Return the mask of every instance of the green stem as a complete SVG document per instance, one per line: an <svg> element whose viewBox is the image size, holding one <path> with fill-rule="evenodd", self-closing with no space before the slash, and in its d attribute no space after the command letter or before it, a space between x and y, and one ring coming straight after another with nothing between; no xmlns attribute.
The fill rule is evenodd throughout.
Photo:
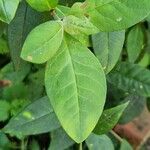
<svg viewBox="0 0 150 150"><path fill-rule="evenodd" d="M82 150L82 143L80 143L79 146L79 150Z"/></svg>
<svg viewBox="0 0 150 150"><path fill-rule="evenodd" d="M118 141L122 142L123 140L121 137L112 130L110 132Z"/></svg>
<svg viewBox="0 0 150 150"><path fill-rule="evenodd" d="M21 144L21 150L25 150L25 146L24 139L22 139Z"/></svg>

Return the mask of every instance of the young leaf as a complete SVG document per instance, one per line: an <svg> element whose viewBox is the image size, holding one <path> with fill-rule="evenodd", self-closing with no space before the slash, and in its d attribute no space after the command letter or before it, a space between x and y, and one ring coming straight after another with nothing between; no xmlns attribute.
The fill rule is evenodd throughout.
<svg viewBox="0 0 150 150"><path fill-rule="evenodd" d="M89 149L90 150L100 150L98 149L104 150L108 150L109 147L109 150L114 150L114 147L112 142L110 138L106 135L96 135L92 133L86 140L86 143Z"/></svg>
<svg viewBox="0 0 150 150"><path fill-rule="evenodd" d="M118 60L123 47L125 36L125 31L120 31L116 32L112 32L104 33L106 32L101 32L97 34L92 36L92 39L94 51L96 55L101 63L104 69L105 73L109 73L113 68L116 64Z"/></svg>
<svg viewBox="0 0 150 150"><path fill-rule="evenodd" d="M40 64L45 62L49 60L52 56L53 57L59 48L61 44L63 37L63 31L62 22L60 21L49 21L47 22L42 24L37 27L31 31L31 32L28 36L24 44L22 51L21 56L23 59L31 62Z"/></svg>
<svg viewBox="0 0 150 150"><path fill-rule="evenodd" d="M136 61L138 57L141 52L141 51L144 47L144 34L141 26L137 25L138 26L134 26L130 31L127 37L127 41L126 46L128 54L128 58L130 62L134 62Z"/></svg>
<svg viewBox="0 0 150 150"><path fill-rule="evenodd" d="M60 128L56 130L51 133L51 141L50 146L48 150L65 150L71 146L75 143L66 133L62 128Z"/></svg>
<svg viewBox="0 0 150 150"><path fill-rule="evenodd" d="M95 34L95 33L99 32L98 28L93 25L89 20L89 19L85 17L79 18L72 15L65 17L63 21L64 25L64 27L65 31L72 35L86 34L87 35Z"/></svg>
<svg viewBox="0 0 150 150"><path fill-rule="evenodd" d="M81 43L77 41L67 34L66 34L65 38L57 54L49 61L47 65L45 78L45 82L47 93L50 99L51 103L58 118L63 127L70 137L79 143L85 140L91 132L95 126L102 112L105 101L106 91L106 84L105 77L104 73L100 64L94 55L85 47Z"/></svg>
<svg viewBox="0 0 150 150"><path fill-rule="evenodd" d="M150 10L150 5L149 0L106 0L108 1L102 0L86 0L85 4L84 4L87 10L87 12L86 12L89 16L89 18L94 25L101 31L105 31L107 32L112 31L125 29L141 21L142 20L149 14Z"/></svg>
<svg viewBox="0 0 150 150"><path fill-rule="evenodd" d="M19 3L19 0L0 0L0 20L6 23L10 23L11 21L14 17Z"/></svg>
<svg viewBox="0 0 150 150"><path fill-rule="evenodd" d="M97 134L104 134L110 131L117 123L126 107L127 107L128 103L127 101L127 103L117 106L116 107L105 110L104 111L101 116L94 130L94 133Z"/></svg>
<svg viewBox="0 0 150 150"><path fill-rule="evenodd" d="M127 91L131 93L138 93L139 95L149 97L150 95L150 72L149 70L142 67L136 64L134 64L126 62L123 62L119 64L114 71L109 74L107 80L108 78L108 81L118 88L123 89L121 90Z"/></svg>
<svg viewBox="0 0 150 150"><path fill-rule="evenodd" d="M49 11L54 8L55 8L58 2L58 0L26 0L32 8L33 8L41 12L45 11Z"/></svg>
<svg viewBox="0 0 150 150"><path fill-rule="evenodd" d="M44 97L40 99L36 101L35 101L25 108L24 108L22 112L21 112L10 120L3 130L6 133L20 137L24 136L37 134L44 133L55 130L56 129L60 127L60 125L55 115L51 106L50 105L47 97Z"/></svg>

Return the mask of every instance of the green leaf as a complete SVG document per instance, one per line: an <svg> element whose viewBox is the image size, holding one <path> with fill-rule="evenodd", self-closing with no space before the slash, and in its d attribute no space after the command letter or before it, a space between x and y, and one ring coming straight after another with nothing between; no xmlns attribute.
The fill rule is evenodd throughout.
<svg viewBox="0 0 150 150"><path fill-rule="evenodd" d="M6 40L4 38L0 38L0 54L5 54L9 52L8 44Z"/></svg>
<svg viewBox="0 0 150 150"><path fill-rule="evenodd" d="M125 102L129 102L128 106L127 106L122 115L119 121L119 123L124 124L125 124L131 121L135 118L139 116L143 111L145 107L146 103L146 101L144 97L138 96L137 94L134 94L127 96L124 101Z"/></svg>
<svg viewBox="0 0 150 150"><path fill-rule="evenodd" d="M49 21L47 22L42 24L37 27L31 31L26 40L22 49L21 57L25 60L35 63L39 63L37 64L43 63L47 61L55 55L61 44L63 37L63 31L62 22L60 21Z"/></svg>
<svg viewBox="0 0 150 150"><path fill-rule="evenodd" d="M94 133L97 134L104 134L110 131L117 123L126 107L127 107L128 103L128 102L126 103L121 105L105 110L104 111L101 116L94 130Z"/></svg>
<svg viewBox="0 0 150 150"><path fill-rule="evenodd" d="M89 18L94 25L101 31L105 31L107 32L112 31L125 29L139 22L145 18L150 12L150 5L149 0L106 0L86 0L85 5L86 12L89 16Z"/></svg>
<svg viewBox="0 0 150 150"><path fill-rule="evenodd" d="M43 133L45 133L56 129L61 126L60 125L57 119L49 102L47 97L44 97L40 99L36 101L35 101L25 108L17 115L10 120L3 130L6 133L20 137L26 136L29 135L33 135Z"/></svg>
<svg viewBox="0 0 150 150"><path fill-rule="evenodd" d="M149 64L150 66L150 53L148 52L146 52L143 57L138 63L138 65L139 65L146 68L146 66L147 68Z"/></svg>
<svg viewBox="0 0 150 150"><path fill-rule="evenodd" d="M66 34L65 38L57 54L48 62L46 70L45 81L46 89L52 105L57 116L63 127L70 137L78 143L79 143L85 140L91 132L95 126L102 112L105 101L106 91L106 84L105 77L104 73L100 64L94 55L85 47L81 43L77 41L67 34Z"/></svg>
<svg viewBox="0 0 150 150"><path fill-rule="evenodd" d="M56 7L58 2L58 0L26 0L32 8L33 8L41 12L45 11L49 11Z"/></svg>
<svg viewBox="0 0 150 150"><path fill-rule="evenodd" d="M31 8L31 7L27 5L25 1L22 1L19 6L15 17L11 23L8 27L8 38L9 46L10 50L11 58L13 62L14 67L16 71L21 70L25 70L23 69L27 66L27 62L23 61L20 57L21 50L25 39L28 34L33 28L42 23L45 22L50 19L49 14L50 13L39 13Z"/></svg>
<svg viewBox="0 0 150 150"><path fill-rule="evenodd" d="M48 150L65 150L74 144L74 142L66 133L62 128L60 128L56 130L51 133L51 142L50 146Z"/></svg>
<svg viewBox="0 0 150 150"><path fill-rule="evenodd" d="M4 121L8 119L9 115L10 105L7 101L1 100L0 101L0 121Z"/></svg>
<svg viewBox="0 0 150 150"><path fill-rule="evenodd" d="M40 148L39 144L36 140L32 140L32 143L30 143L29 148L31 150L40 150Z"/></svg>
<svg viewBox="0 0 150 150"><path fill-rule="evenodd" d="M22 66L25 68L21 68L17 71L14 71L13 65L14 64L10 63L6 65L0 70L0 79L7 80L9 80L14 84L18 83L24 80L24 79L29 72L30 71L30 67L31 66L27 65Z"/></svg>
<svg viewBox="0 0 150 150"><path fill-rule="evenodd" d="M101 150L99 149L104 150L108 150L109 147L109 150L114 150L114 148L113 144L111 140L108 136L104 135L96 135L92 133L86 140L86 143L89 149L90 150Z"/></svg>
<svg viewBox="0 0 150 150"><path fill-rule="evenodd" d="M9 150L10 144L11 144L8 138L5 134L0 131L0 149L2 150L6 149L4 150Z"/></svg>
<svg viewBox="0 0 150 150"><path fill-rule="evenodd" d="M130 62L135 62L139 56L141 52L141 51L144 47L144 35L143 30L141 26L137 25L138 26L135 26L131 29L129 33L128 33L126 46L128 54L128 58Z"/></svg>
<svg viewBox="0 0 150 150"><path fill-rule="evenodd" d="M133 150L132 146L125 140L124 139L121 143L120 150Z"/></svg>
<svg viewBox="0 0 150 150"><path fill-rule="evenodd" d="M13 18L14 18L17 8L19 4L19 0L0 0L0 20L6 23L10 23Z"/></svg>
<svg viewBox="0 0 150 150"><path fill-rule="evenodd" d="M105 73L109 73L113 68L116 64L118 60L123 47L125 36L125 31L121 31L117 32L112 32L104 33L106 32L101 32L97 34L92 36L92 39L94 51L96 55L101 63L105 71Z"/></svg>
<svg viewBox="0 0 150 150"><path fill-rule="evenodd" d="M130 93L138 93L139 95L149 97L150 95L150 72L149 70L142 67L136 64L129 63L125 62L123 62L119 64L114 71L109 74L107 80L108 78L108 81L118 88L124 90L124 91L128 91Z"/></svg>
<svg viewBox="0 0 150 150"><path fill-rule="evenodd" d="M97 27L96 27L90 22L88 18L85 17L79 18L72 15L65 17L63 21L65 31L72 35L77 35L84 34L89 35L97 33L99 31Z"/></svg>

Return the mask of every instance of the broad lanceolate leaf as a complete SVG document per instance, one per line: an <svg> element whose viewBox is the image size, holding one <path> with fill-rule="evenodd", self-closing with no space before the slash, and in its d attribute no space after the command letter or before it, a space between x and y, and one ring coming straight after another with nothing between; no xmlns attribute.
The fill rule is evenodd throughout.
<svg viewBox="0 0 150 150"><path fill-rule="evenodd" d="M110 138L106 135L96 135L92 133L86 140L86 143L89 149L90 150L101 150L99 149L104 150L109 150L107 149L111 150L114 150L114 147L112 142Z"/></svg>
<svg viewBox="0 0 150 150"><path fill-rule="evenodd" d="M120 54L121 53L124 42L125 36L125 31L121 31L117 32L101 32L97 34L92 36L92 39L94 50L95 53L102 65L106 73L109 73L113 68L117 62L119 58Z"/></svg>
<svg viewBox="0 0 150 150"><path fill-rule="evenodd" d="M105 101L106 91L106 85L105 76L101 66L98 61L92 53L85 47L79 42L74 39L70 36L66 34L66 36L58 52L47 64L45 81L46 89L52 105L57 116L63 127L70 137L74 139L75 141L79 143L85 140L91 132L95 126L102 112Z"/></svg>
<svg viewBox="0 0 150 150"><path fill-rule="evenodd" d="M134 62L136 61L138 57L141 52L141 51L144 47L144 34L141 26L137 25L138 26L134 26L130 31L127 37L127 42L126 46L128 54L128 58L130 62Z"/></svg>
<svg viewBox="0 0 150 150"><path fill-rule="evenodd" d="M28 36L25 42L22 50L21 57L25 60L35 63L39 63L37 64L43 63L50 59L50 58L54 56L55 52L56 53L60 46L63 38L63 31L62 22L60 21L49 21L47 22L42 24L37 27L31 31L31 32Z"/></svg>
<svg viewBox="0 0 150 150"><path fill-rule="evenodd" d="M87 7L87 12L86 12L89 16L90 19L92 23L102 31L107 31L121 30L129 27L141 21L142 20L149 14L150 10L150 5L149 0L86 0L85 4L83 6ZM90 6L90 10L89 8Z"/></svg>
<svg viewBox="0 0 150 150"><path fill-rule="evenodd" d="M10 23L11 21L14 17L19 3L19 0L0 0L0 20L7 23Z"/></svg>
<svg viewBox="0 0 150 150"><path fill-rule="evenodd" d="M97 33L99 31L97 27L96 27L90 22L88 18L85 17L79 18L72 15L65 17L63 21L65 30L67 32L70 34L75 35L84 34L88 35Z"/></svg>
<svg viewBox="0 0 150 150"><path fill-rule="evenodd" d="M108 75L108 81L118 88L122 89L123 90L127 91L131 93L137 93L142 96L146 96L149 97L150 95L150 72L149 70L142 67L138 65L130 63L124 62L122 62L117 66L115 70Z"/></svg>
<svg viewBox="0 0 150 150"><path fill-rule="evenodd" d="M126 107L127 107L128 103L127 101L127 103L117 106L116 107L105 110L104 111L101 116L98 122L98 123L95 128L94 131L95 134L104 134L110 131L117 123Z"/></svg>
<svg viewBox="0 0 150 150"><path fill-rule="evenodd" d="M60 127L60 125L57 118L54 113L52 108L51 105L50 105L47 97L44 97L40 99L36 101L35 101L28 106L21 112L16 116L10 120L10 121L5 127L3 130L3 131L12 135L15 135L19 137L30 135L38 134L48 132L56 129Z"/></svg>
<svg viewBox="0 0 150 150"><path fill-rule="evenodd" d="M49 11L54 8L55 8L58 2L58 0L26 0L32 8L36 9L37 10L42 12L45 11Z"/></svg>

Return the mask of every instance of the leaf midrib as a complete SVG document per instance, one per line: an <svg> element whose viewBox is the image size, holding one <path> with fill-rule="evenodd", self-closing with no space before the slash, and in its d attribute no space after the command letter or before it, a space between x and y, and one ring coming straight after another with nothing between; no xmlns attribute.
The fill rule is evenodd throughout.
<svg viewBox="0 0 150 150"><path fill-rule="evenodd" d="M76 96L78 107L77 106L78 110L78 115L79 127L81 130L81 114L80 109L79 96L78 92L79 90L77 84L77 79L75 71L75 69L71 55L70 48L69 50L69 45L68 45L66 40L64 38L64 41L66 45L70 60L72 68L72 69L74 76L74 81L76 89Z"/></svg>
<svg viewBox="0 0 150 150"><path fill-rule="evenodd" d="M37 50L33 51L33 54L38 52L38 51L42 49L42 47L46 45L46 44L50 42L50 40L54 39L54 37L55 37L59 34L61 30L63 31L62 27L59 28L61 29L57 29L59 30L50 38L46 41L40 46L38 48L34 48ZM58 23L60 26L62 26L60 24ZM62 35L63 37L63 33L62 31Z"/></svg>

